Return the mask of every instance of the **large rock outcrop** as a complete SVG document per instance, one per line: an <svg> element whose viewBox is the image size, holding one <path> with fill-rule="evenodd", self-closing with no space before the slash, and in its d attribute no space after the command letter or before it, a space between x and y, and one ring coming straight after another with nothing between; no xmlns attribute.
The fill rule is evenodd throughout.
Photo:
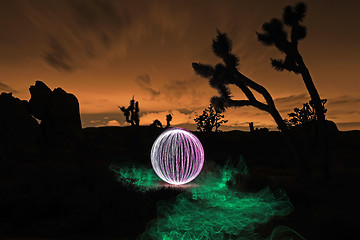
<svg viewBox="0 0 360 240"><path fill-rule="evenodd" d="M40 136L40 132L38 122L30 115L29 108L29 103L25 100L21 100L12 96L12 93L6 93L4 92L0 94L0 150L1 154L0 158L8 156L14 156L14 154L18 155L22 152L29 152L26 150L32 149L34 145L38 142Z"/></svg>
<svg viewBox="0 0 360 240"><path fill-rule="evenodd" d="M36 81L35 85L30 87L31 98L29 104L30 113L36 118L40 120L40 126L47 141L67 141L70 139L78 139L82 128L79 109L79 103L76 97L72 94L68 93L61 88L57 88L52 91L47 85L40 81Z"/></svg>

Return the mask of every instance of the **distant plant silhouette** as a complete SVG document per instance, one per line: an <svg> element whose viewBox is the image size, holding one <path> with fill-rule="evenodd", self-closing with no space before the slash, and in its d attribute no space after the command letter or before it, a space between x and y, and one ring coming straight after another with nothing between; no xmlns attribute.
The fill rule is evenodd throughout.
<svg viewBox="0 0 360 240"><path fill-rule="evenodd" d="M152 124L149 125L152 127L154 127L163 128L162 123L157 119L155 119Z"/></svg>
<svg viewBox="0 0 360 240"><path fill-rule="evenodd" d="M254 132L254 126L253 122L250 122L249 125L250 132Z"/></svg>
<svg viewBox="0 0 360 240"><path fill-rule="evenodd" d="M287 114L291 118L288 120L286 120L289 127L294 126L302 125L317 120L317 116L315 113L315 109L313 104L310 100L309 103L304 103L302 108L294 108L294 112ZM322 99L323 112L326 113L327 111L328 110L324 107L327 101L327 99Z"/></svg>
<svg viewBox="0 0 360 240"><path fill-rule="evenodd" d="M224 115L221 115L221 112L215 109L211 103L210 105L207 109L203 110L203 111L202 115L201 115L194 119L194 120L197 124L197 129L201 131L202 132L210 132L214 130L216 132L220 132L219 127L223 124L229 121L227 120L222 120L224 117Z"/></svg>
<svg viewBox="0 0 360 240"><path fill-rule="evenodd" d="M314 84L309 71L303 60L298 48L298 41L304 39L306 36L306 27L299 23L304 20L307 8L304 2L299 2L294 7L290 6L285 6L283 13L282 21L276 18L274 18L262 26L263 33L257 33L258 40L263 44L267 46L275 45L278 50L286 55L284 59L271 59L271 63L274 68L279 71L287 70L296 74L301 74L303 80L312 100L317 121L325 121L325 112L323 111L322 102L318 92ZM288 39L287 33L283 28L283 24L291 28L290 39Z"/></svg>
<svg viewBox="0 0 360 240"><path fill-rule="evenodd" d="M127 108L118 106L121 111L123 112L126 119L126 122L130 123L133 126L139 126L140 119L139 118L139 104L137 100L135 103L134 97L133 95L133 97L130 101L130 105Z"/></svg>
<svg viewBox="0 0 360 240"><path fill-rule="evenodd" d="M223 60L223 63L218 63L215 67L207 64L193 63L192 66L196 73L201 76L208 79L211 86L219 91L220 96L215 96L211 98L211 102L216 109L220 112L225 111L226 108L233 107L252 106L269 113L273 118L281 131L284 135L290 149L294 156L295 161L300 171L305 169L305 162L301 159L300 155L296 149L295 144L291 136L289 135L288 128L276 107L273 99L269 92L261 85L250 79L238 71L237 67L239 63L238 57L231 53L232 47L232 43L225 33L218 31L217 36L213 41L212 48L215 55ZM232 100L231 92L228 86L232 84L240 88L248 100ZM253 92L254 91L262 95L266 102L264 103L256 99L256 98Z"/></svg>
<svg viewBox="0 0 360 240"><path fill-rule="evenodd" d="M169 114L167 115L166 116L166 121L167 123L166 128L169 128L170 127L170 123L172 120L172 116L173 115Z"/></svg>
<svg viewBox="0 0 360 240"><path fill-rule="evenodd" d="M253 122L251 122L249 123L250 133L268 133L269 131L269 129L265 127L263 128L254 128L254 126Z"/></svg>

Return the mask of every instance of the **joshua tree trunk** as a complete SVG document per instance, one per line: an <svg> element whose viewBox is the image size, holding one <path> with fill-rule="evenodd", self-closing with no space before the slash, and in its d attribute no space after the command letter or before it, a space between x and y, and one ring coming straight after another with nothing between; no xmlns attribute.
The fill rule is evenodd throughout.
<svg viewBox="0 0 360 240"><path fill-rule="evenodd" d="M300 154L298 149L297 149L295 140L294 139L291 135L284 121L279 113L276 108L272 108L269 112L275 121L278 126L279 130L282 132L289 149L293 156L295 165L298 170L300 175L303 176L308 176L310 173L310 169L302 155Z"/></svg>
<svg viewBox="0 0 360 240"><path fill-rule="evenodd" d="M301 74L306 87L308 91L312 101L314 105L315 113L318 121L323 122L325 121L325 117L324 108L322 104L321 99L313 81L309 71L304 62L300 54L298 52L296 59L296 61L299 67L299 71Z"/></svg>
<svg viewBox="0 0 360 240"><path fill-rule="evenodd" d="M234 72L237 79L239 83L243 82L246 86L241 86L241 88L252 104L249 104L267 112L272 116L278 127L281 132L282 132L289 149L293 156L295 165L299 171L300 175L308 175L310 171L308 166L303 158L300 154L296 147L296 144L294 139L291 135L283 119L277 109L274 102L272 97L268 91L262 85L258 84L236 70ZM248 86L256 91L261 94L264 98L267 104L263 104L255 99L251 99L254 97L250 90L247 86ZM235 84L240 87L240 84Z"/></svg>

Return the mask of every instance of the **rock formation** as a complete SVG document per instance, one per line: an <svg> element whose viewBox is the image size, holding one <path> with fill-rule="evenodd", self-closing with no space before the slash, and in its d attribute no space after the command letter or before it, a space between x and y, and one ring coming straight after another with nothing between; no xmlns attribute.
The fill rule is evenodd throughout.
<svg viewBox="0 0 360 240"><path fill-rule="evenodd" d="M20 152L27 152L27 150L32 148L35 143L39 140L40 134L39 126L36 120L30 115L29 110L29 104L26 100L21 100L12 96L12 93L6 93L4 92L0 94L0 151L2 157L7 156L14 156L14 154L19 155Z"/></svg>
<svg viewBox="0 0 360 240"><path fill-rule="evenodd" d="M36 118L40 120L40 126L46 139L51 141L64 140L71 138L78 139L82 128L79 110L79 104L77 98L72 94L68 93L61 88L57 88L52 91L47 85L40 81L36 81L35 85L30 87L31 98L29 104L30 113Z"/></svg>

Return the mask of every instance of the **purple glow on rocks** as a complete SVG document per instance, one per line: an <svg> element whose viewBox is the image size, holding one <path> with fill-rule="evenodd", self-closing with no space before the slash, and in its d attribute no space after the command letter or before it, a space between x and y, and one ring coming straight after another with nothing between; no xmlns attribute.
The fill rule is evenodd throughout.
<svg viewBox="0 0 360 240"><path fill-rule="evenodd" d="M157 175L164 181L171 184L177 184L175 185L185 184L195 179L201 171L204 163L204 150L198 138L187 130L179 128L172 128L162 133L155 141L152 147L151 154L151 160L153 168Z"/></svg>

